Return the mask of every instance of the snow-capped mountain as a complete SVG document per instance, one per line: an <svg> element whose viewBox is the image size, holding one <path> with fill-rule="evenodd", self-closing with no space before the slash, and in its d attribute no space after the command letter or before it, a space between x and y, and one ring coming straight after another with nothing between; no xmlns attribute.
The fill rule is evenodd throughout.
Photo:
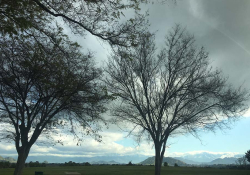
<svg viewBox="0 0 250 175"><path fill-rule="evenodd" d="M211 152L203 151L201 152L197 152L183 153L182 155L174 156L170 156L180 160L181 160L185 162L189 161L189 163L194 162L198 164L201 163L207 163L212 161L216 159L222 158L222 159L227 157L227 158L231 157L234 158L238 158L244 156L241 154L230 152L221 152L215 153L217 152Z"/></svg>

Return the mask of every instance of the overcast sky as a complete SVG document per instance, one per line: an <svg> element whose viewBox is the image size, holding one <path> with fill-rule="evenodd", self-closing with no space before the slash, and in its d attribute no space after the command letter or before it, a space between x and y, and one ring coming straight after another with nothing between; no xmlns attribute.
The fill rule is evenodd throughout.
<svg viewBox="0 0 250 175"><path fill-rule="evenodd" d="M177 0L176 4L170 1L166 3L156 3L141 7L144 10L149 9L149 18L151 25L150 31L156 31L156 42L158 47L164 47L164 37L175 24L181 24L189 32L195 36L197 45L204 46L209 53L212 66L221 69L231 84L238 86L243 84L245 88L250 89L250 24L249 15L250 17L250 0ZM70 135L64 138L65 142L64 146L57 145L52 147L48 146L47 147L34 145L31 150L30 155L85 156L108 155L115 154L126 155L135 154L154 155L154 150L151 144L144 142L139 145L131 138L125 138L126 134L114 126L110 126L110 129L105 130L101 133L103 137L103 142L99 143L89 137L85 139L81 146L77 146ZM248 111L240 120L231 126L231 130L219 131L215 133L200 133L201 141L190 135L180 136L176 138L171 138L168 142L169 147L166 151L165 156L169 156L180 155L189 152L197 152L201 151L216 152L226 152L229 154L243 153L250 149L250 141L249 137L250 131L250 114ZM87 34L85 38L69 34L73 39L78 41L85 49L89 49L95 53L95 58L99 65L103 65L109 53L109 46L92 36ZM13 156L17 154L13 143L6 143L0 142L0 155L5 156Z"/></svg>

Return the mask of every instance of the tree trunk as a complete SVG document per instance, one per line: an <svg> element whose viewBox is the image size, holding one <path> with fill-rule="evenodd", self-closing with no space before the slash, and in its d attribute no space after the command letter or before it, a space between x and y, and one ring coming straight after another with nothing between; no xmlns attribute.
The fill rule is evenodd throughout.
<svg viewBox="0 0 250 175"><path fill-rule="evenodd" d="M24 147L25 148L21 148L18 152L18 158L14 173L14 175L22 175L23 167L24 169L25 162L28 156L30 148Z"/></svg>
<svg viewBox="0 0 250 175"><path fill-rule="evenodd" d="M161 154L161 146L158 142L156 145L155 143L155 175L160 175L161 173L161 167L162 163Z"/></svg>

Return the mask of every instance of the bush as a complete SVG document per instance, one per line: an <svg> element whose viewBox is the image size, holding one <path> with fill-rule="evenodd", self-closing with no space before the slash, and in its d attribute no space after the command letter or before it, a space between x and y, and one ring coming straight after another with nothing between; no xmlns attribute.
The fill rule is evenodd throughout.
<svg viewBox="0 0 250 175"><path fill-rule="evenodd" d="M86 162L85 161L84 166L90 166L92 165L88 162Z"/></svg>
<svg viewBox="0 0 250 175"><path fill-rule="evenodd" d="M175 162L174 167L178 167L178 164L176 163Z"/></svg>
<svg viewBox="0 0 250 175"><path fill-rule="evenodd" d="M166 162L164 162L164 166L167 167L168 165L168 163Z"/></svg>

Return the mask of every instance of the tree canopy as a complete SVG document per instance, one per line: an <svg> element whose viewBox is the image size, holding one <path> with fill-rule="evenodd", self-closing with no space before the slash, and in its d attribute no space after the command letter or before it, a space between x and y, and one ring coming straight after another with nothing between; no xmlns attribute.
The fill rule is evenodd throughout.
<svg viewBox="0 0 250 175"><path fill-rule="evenodd" d="M13 37L5 36L0 41L0 116L1 125L5 124L5 132L1 132L2 138L14 140L18 155L18 165L15 173L21 174L20 166L23 166L31 147L36 141L41 134L48 134L50 136L49 132L58 129L58 127L63 126L67 123L70 125L70 132L75 133L75 129L82 129L87 133L95 133L98 128L97 120L102 120L100 115L107 109L102 105L107 102L109 98L104 87L100 84L99 77L103 74L101 70L95 67L92 54L91 53L83 54L80 50L80 46L76 43L71 42L62 32L62 28L54 28L53 34L49 31L39 32L32 30L28 33Z"/></svg>
<svg viewBox="0 0 250 175"><path fill-rule="evenodd" d="M137 37L140 32L144 31L146 24L145 16L138 13L140 2L147 2L144 0L129 0L125 1L117 0L88 0L80 1L70 0L66 1L62 0L20 0L2 0L0 3L0 21L2 26L0 32L7 33L12 35L29 28L46 25L56 18L62 19L67 26L76 34L84 34L87 32L105 41L108 41L111 45L128 46L134 45L138 43ZM128 19L124 18L124 11L128 9L134 9L135 11L136 17L132 17Z"/></svg>

